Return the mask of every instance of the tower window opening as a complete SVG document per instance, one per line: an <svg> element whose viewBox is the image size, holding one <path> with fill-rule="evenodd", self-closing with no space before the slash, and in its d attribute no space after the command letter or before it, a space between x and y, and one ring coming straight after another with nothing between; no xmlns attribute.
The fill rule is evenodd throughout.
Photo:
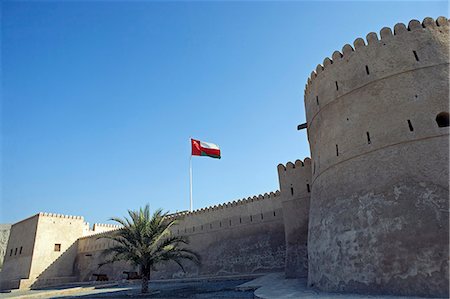
<svg viewBox="0 0 450 299"><path fill-rule="evenodd" d="M222 227L222 223L220 221L219 223L219 227Z"/></svg>
<svg viewBox="0 0 450 299"><path fill-rule="evenodd" d="M18 248L15 248L15 252L14 255L17 255L17 252Z"/></svg>
<svg viewBox="0 0 450 299"><path fill-rule="evenodd" d="M232 224L230 219L229 222L229 226L233 225Z"/></svg>
<svg viewBox="0 0 450 299"><path fill-rule="evenodd" d="M338 146L336 143L336 155L339 156L339 153Z"/></svg>
<svg viewBox="0 0 450 299"><path fill-rule="evenodd" d="M61 250L61 244L54 244L54 251L56 252L60 252Z"/></svg>
<svg viewBox="0 0 450 299"><path fill-rule="evenodd" d="M240 223L242 223L242 218L240 216Z"/></svg>
<svg viewBox="0 0 450 299"><path fill-rule="evenodd" d="M276 211L274 211L273 214L274 218L276 215Z"/></svg>
<svg viewBox="0 0 450 299"><path fill-rule="evenodd" d="M23 247L21 246L19 251L19 255L22 254Z"/></svg>
<svg viewBox="0 0 450 299"><path fill-rule="evenodd" d="M436 121L438 125L438 127L448 127L449 125L449 113L447 112L440 112L436 117Z"/></svg>
<svg viewBox="0 0 450 299"><path fill-rule="evenodd" d="M366 132L367 138L368 145L369 144L371 144L371 141L369 132Z"/></svg>
<svg viewBox="0 0 450 299"><path fill-rule="evenodd" d="M413 51L413 53L415 57L416 61L419 61L419 59L416 51Z"/></svg>
<svg viewBox="0 0 450 299"><path fill-rule="evenodd" d="M252 215L250 215L250 220L252 223Z"/></svg>
<svg viewBox="0 0 450 299"><path fill-rule="evenodd" d="M261 213L261 220L263 220L264 216L263 218L263 213Z"/></svg>
<svg viewBox="0 0 450 299"><path fill-rule="evenodd" d="M415 130L414 129L410 120L408 118L407 122L408 122L409 129L411 132Z"/></svg>
<svg viewBox="0 0 450 299"><path fill-rule="evenodd" d="M369 69L367 64L365 67L367 75L369 75L370 74Z"/></svg>
<svg viewBox="0 0 450 299"><path fill-rule="evenodd" d="M294 195L294 191L293 187L290 188L291 194L292 197Z"/></svg>
<svg viewBox="0 0 450 299"><path fill-rule="evenodd" d="M310 185L308 184L306 184L308 194L310 191Z"/></svg>
<svg viewBox="0 0 450 299"><path fill-rule="evenodd" d="M316 102L318 106L319 104L319 100L317 95L316 97Z"/></svg>
<svg viewBox="0 0 450 299"><path fill-rule="evenodd" d="M13 249L11 249L10 252L10 256L12 256Z"/></svg>
<svg viewBox="0 0 450 299"><path fill-rule="evenodd" d="M336 81L335 80L336 90L339 90L338 82Z"/></svg>

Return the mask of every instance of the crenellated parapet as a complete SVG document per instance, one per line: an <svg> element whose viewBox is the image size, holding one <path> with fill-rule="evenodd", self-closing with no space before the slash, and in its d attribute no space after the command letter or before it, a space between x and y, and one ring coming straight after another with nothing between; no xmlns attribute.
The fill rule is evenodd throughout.
<svg viewBox="0 0 450 299"><path fill-rule="evenodd" d="M41 212L37 215L45 217L59 218L66 219L71 219L81 220L85 219L81 216L68 215L53 213L43 212Z"/></svg>
<svg viewBox="0 0 450 299"><path fill-rule="evenodd" d="M94 230L95 232L95 228L101 228L114 229L122 227L120 226L122 225L106 224L98 223L94 223Z"/></svg>
<svg viewBox="0 0 450 299"><path fill-rule="evenodd" d="M231 230L249 225L257 225L263 222L270 222L282 220L281 202L280 197L280 192L276 191L262 194L250 197L196 210L192 212L182 212L174 214L168 216L169 219L178 219L178 224L172 227L172 232L176 234L190 235L207 233L226 230Z"/></svg>
<svg viewBox="0 0 450 299"><path fill-rule="evenodd" d="M225 203L202 208L192 211L184 211L168 215L167 216L168 219L173 218L178 218L187 216L191 216L198 215L214 211L218 211L218 210L236 207L250 203L259 201L264 200L274 199L278 199L281 191L277 191L256 195L254 196L232 201Z"/></svg>
<svg viewBox="0 0 450 299"><path fill-rule="evenodd" d="M315 92L314 88L316 81L322 78L322 73L331 71L335 68L339 67L340 63L345 62L350 62L350 60L357 60L358 63L364 62L365 57L364 53L368 48L380 46L385 46L389 43L395 44L401 42L406 39L407 40L412 36L418 34L422 34L427 31L437 31L443 34L448 34L449 20L442 16L435 19L428 17L421 22L417 20L411 20L407 27L404 23L399 23L394 26L393 31L390 27L385 27L381 29L378 37L377 33L373 32L368 33L365 40L362 38L356 38L352 46L349 44L345 44L341 51L336 51L332 53L332 58L326 57L322 64L318 64L316 68L309 77L305 86L305 98ZM402 61L397 61L391 59L394 64L388 65L394 72L396 68L399 71L407 67L401 63ZM374 63L375 61L365 60L366 64ZM429 58L435 58L439 59L439 57L426 57ZM364 69L359 73L364 74ZM360 59L358 55L362 56Z"/></svg>
<svg viewBox="0 0 450 299"><path fill-rule="evenodd" d="M311 159L306 157L303 161L299 160L296 160L295 163L289 162L285 165L279 164L277 168L278 172L280 188L283 200L287 200L295 198L304 197L309 197L311 190Z"/></svg>

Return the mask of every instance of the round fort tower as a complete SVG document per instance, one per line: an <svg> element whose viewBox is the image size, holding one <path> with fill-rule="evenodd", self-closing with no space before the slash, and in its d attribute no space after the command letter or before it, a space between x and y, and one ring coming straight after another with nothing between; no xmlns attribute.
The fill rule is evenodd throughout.
<svg viewBox="0 0 450 299"><path fill-rule="evenodd" d="M312 182L308 238L308 284L324 290L431 296L448 296L449 218L449 131L448 122L449 100L449 24L446 18L440 17L436 20L425 18L422 23L413 19L408 25L398 24L393 29L382 28L379 40L376 33L369 33L365 41L359 38L354 41L354 47L345 44L341 53L337 51L312 73L305 88L305 104L312 163Z"/></svg>

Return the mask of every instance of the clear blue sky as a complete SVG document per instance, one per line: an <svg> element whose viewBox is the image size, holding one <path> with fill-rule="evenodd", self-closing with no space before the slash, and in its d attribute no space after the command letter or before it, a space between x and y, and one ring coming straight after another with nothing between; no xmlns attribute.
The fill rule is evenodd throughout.
<svg viewBox="0 0 450 299"><path fill-rule="evenodd" d="M147 203L153 207L172 211L189 209L189 136L218 144L222 150L222 160L200 157L194 158L194 209L279 189L276 164L310 156L305 131L298 132L295 126L304 122L303 91L308 75L326 57L369 32L416 18L448 16L447 2L154 2L2 2L2 35L2 190L0 222L15 222L40 211L84 216L90 222L105 222L110 216L120 216Z"/></svg>

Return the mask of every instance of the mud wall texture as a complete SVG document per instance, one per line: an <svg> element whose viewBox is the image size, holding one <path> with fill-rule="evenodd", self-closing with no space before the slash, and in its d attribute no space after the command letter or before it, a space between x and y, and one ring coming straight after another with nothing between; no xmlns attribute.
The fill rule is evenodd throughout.
<svg viewBox="0 0 450 299"><path fill-rule="evenodd" d="M125 262L114 262L116 263L102 265L105 261L107 257L103 253L106 248L110 248L114 245L114 241L106 238L102 238L105 234L101 233L85 237L79 239L77 244L78 248L77 252L77 256L74 262L75 271L79 281L92 281L97 279L97 275L106 275L109 280L120 280L127 277L123 272L125 271L138 272L137 268Z"/></svg>
<svg viewBox="0 0 450 299"><path fill-rule="evenodd" d="M308 235L308 219L310 203L311 179L311 160L307 157L303 162L298 159L295 163L289 162L285 165L281 164L278 165L278 172L279 180L285 231L286 248L285 271L286 278L307 277L308 271L307 239Z"/></svg>
<svg viewBox="0 0 450 299"><path fill-rule="evenodd" d="M422 22L412 20L408 26L397 24L394 29L382 28L379 40L376 33L367 34L367 46L363 39L356 39L353 47L345 44L342 53L336 52L313 72L305 89L305 103L312 160L312 181L308 244L309 266L308 284L325 290L429 296L448 296L449 220L448 216L449 180L448 172L449 154L448 102L449 90L449 52L448 19L440 17L436 21L428 17Z"/></svg>
<svg viewBox="0 0 450 299"><path fill-rule="evenodd" d="M172 231L173 235L186 235L190 241L189 247L199 253L202 259L202 265L198 267L187 262L185 274L176 264L165 264L151 276L155 278L168 278L246 274L264 273L274 271L283 271L285 256L285 240L283 218L280 196L279 192L254 197L175 216L179 219L179 225L173 227Z"/></svg>
<svg viewBox="0 0 450 299"><path fill-rule="evenodd" d="M11 225L12 224L0 224L0 270L3 264L4 257L6 254L7 245L10 233Z"/></svg>

